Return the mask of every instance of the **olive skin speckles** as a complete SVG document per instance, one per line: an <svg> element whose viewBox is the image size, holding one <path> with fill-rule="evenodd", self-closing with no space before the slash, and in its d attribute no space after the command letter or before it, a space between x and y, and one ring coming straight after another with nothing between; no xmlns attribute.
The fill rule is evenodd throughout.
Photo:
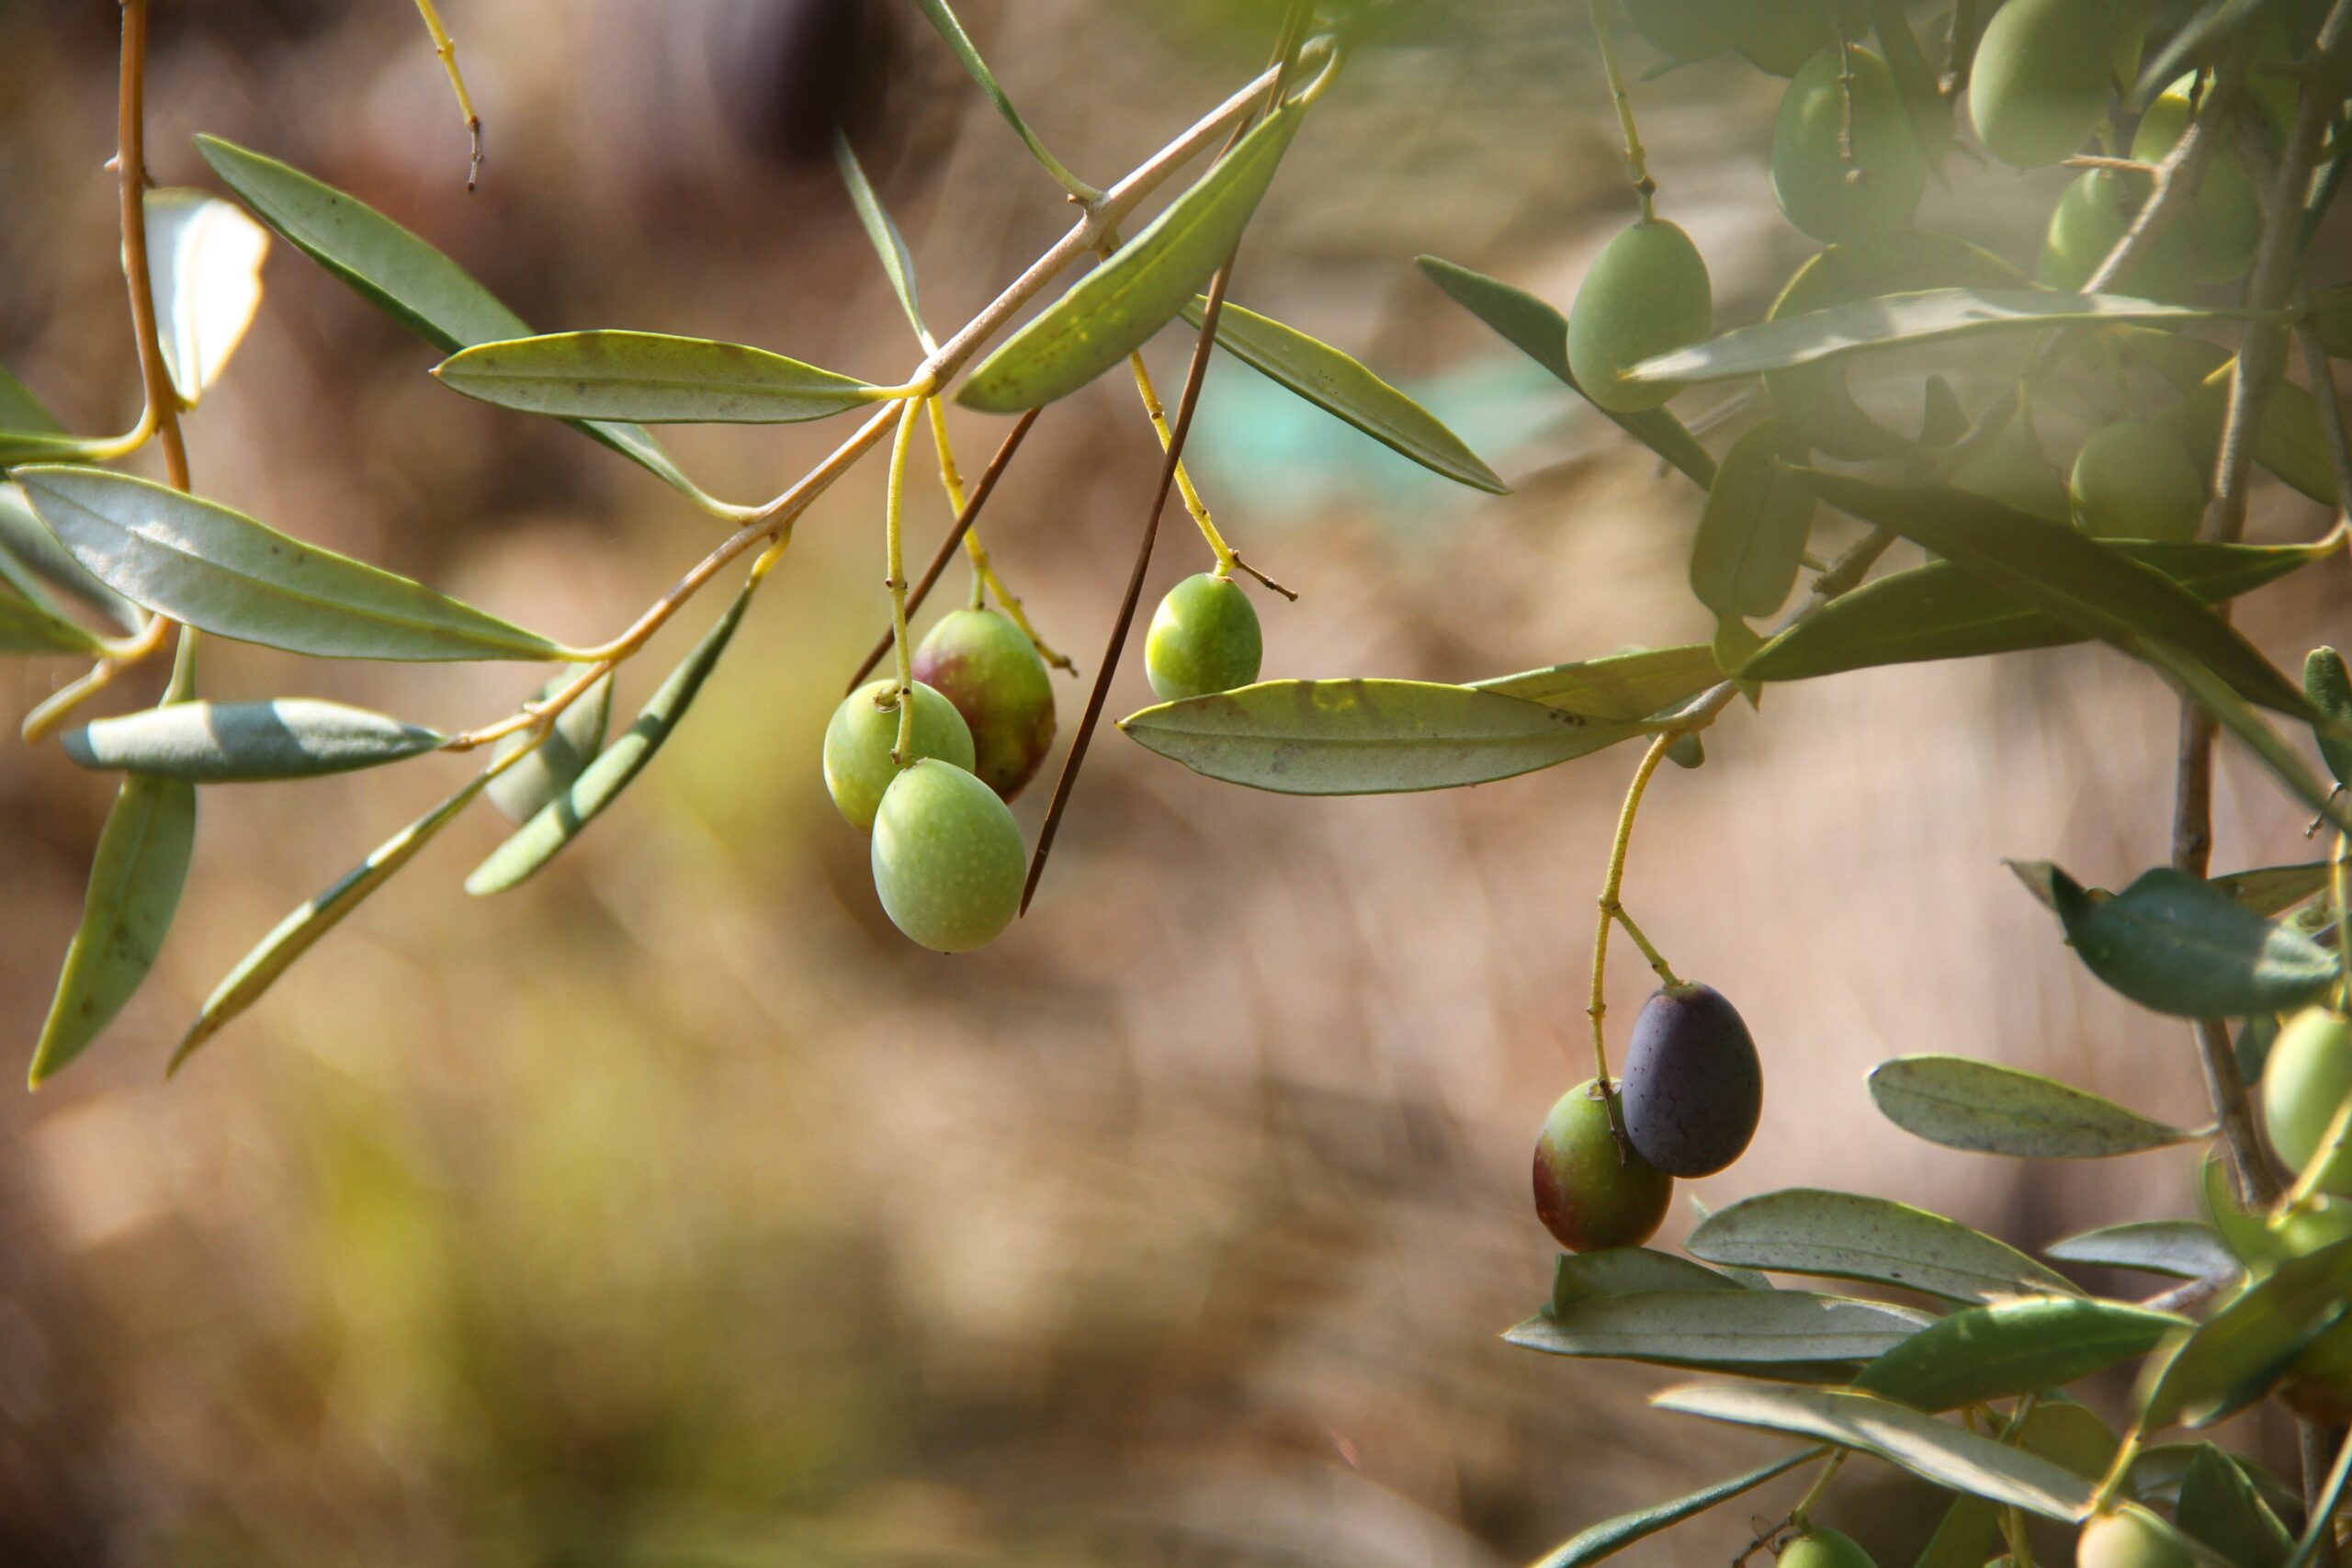
<svg viewBox="0 0 2352 1568"><path fill-rule="evenodd" d="M1662 988L1651 998L1635 1021L1621 1081L1626 1130L1634 1147L1649 1164L1672 1176L1702 1177L1727 1168L1746 1149L1758 1125L1762 1096L1761 1066L1751 1035L1734 1007L1710 986L1692 984Z"/></svg>

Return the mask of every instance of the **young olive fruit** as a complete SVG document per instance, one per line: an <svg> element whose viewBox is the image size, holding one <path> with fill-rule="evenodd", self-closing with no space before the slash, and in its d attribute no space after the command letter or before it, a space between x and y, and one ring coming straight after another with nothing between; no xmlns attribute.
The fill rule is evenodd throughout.
<svg viewBox="0 0 2352 1568"><path fill-rule="evenodd" d="M2137 54L2136 34L2144 23L2135 0L2007 0L1984 28L1972 67L1969 93L1970 108L1979 136L1993 155L2016 167L2031 170L2056 163L2081 148L2105 116L2120 54Z"/></svg>
<svg viewBox="0 0 2352 1568"><path fill-rule="evenodd" d="M1622 413L1659 407L1681 389L1679 383L1632 383L1620 379L1624 371L1641 360L1702 341L1712 332L1712 288L1704 260L1683 229L1668 220L1637 220L1612 238L1585 273L1570 311L1566 343L1568 367L1584 393L1600 407Z"/></svg>
<svg viewBox="0 0 2352 1568"><path fill-rule="evenodd" d="M1671 1176L1698 1177L1718 1172L1735 1161L1749 1144L1758 1122L1762 1093L1761 1066L1751 1035L1736 1010L1719 992L1702 983L1662 987L1650 998L1634 1022L1620 1082L1625 1127L1634 1148L1648 1164Z"/></svg>
<svg viewBox="0 0 2352 1568"><path fill-rule="evenodd" d="M1790 222L1817 239L1833 243L1868 241L1906 223L1924 193L1929 172L1887 65L1875 54L1856 49L1843 51L1852 72L1850 132L1838 50L1817 54L1796 73L1782 99L1774 124L1769 172L1774 197Z"/></svg>
<svg viewBox="0 0 2352 1568"><path fill-rule="evenodd" d="M2251 264L2260 238L2261 207L2251 179L2234 155L2212 157L2194 191L2187 213L2159 238L2158 243L2176 256L2182 271L2195 283L2222 283L2241 276ZM2193 74L2180 78L2147 107L2130 145L2132 159L2159 164L2187 131L2196 107Z"/></svg>
<svg viewBox="0 0 2352 1568"><path fill-rule="evenodd" d="M978 948L998 936L1018 913L1025 877L1026 853L1019 828L1001 796L965 768L929 757L899 772L886 790L874 818L870 862L877 893L888 916L911 941L942 953L959 953Z"/></svg>
<svg viewBox="0 0 2352 1568"><path fill-rule="evenodd" d="M1835 1529L1815 1526L1790 1539L1781 1548L1778 1559L1781 1568L1876 1568L1874 1561L1854 1540Z"/></svg>
<svg viewBox="0 0 2352 1568"><path fill-rule="evenodd" d="M871 831L879 802L901 769L890 754L898 740L899 716L896 703L883 705L897 686L894 679L883 678L869 682L842 700L829 722L822 747L822 766L828 790L843 818L861 831ZM963 718L942 694L919 682L913 689L914 718L910 762L921 758L938 758L967 771L975 760L973 739Z"/></svg>
<svg viewBox="0 0 2352 1568"><path fill-rule="evenodd" d="M920 643L911 660L915 679L946 697L970 730L975 758L971 771L1009 802L1035 774L1056 734L1055 703L1047 670L1030 637L1007 617L989 609L959 609L944 617Z"/></svg>
<svg viewBox="0 0 2352 1568"><path fill-rule="evenodd" d="M2195 537L2207 502L2203 476L2182 443L2162 426L2150 422L2124 421L2105 427L2094 434L2078 453L2068 484L2071 511L2076 525L2088 534L2103 537L2185 541Z"/></svg>
<svg viewBox="0 0 2352 1568"><path fill-rule="evenodd" d="M2197 1568L2199 1559L2184 1536L2158 1517L2139 1505L2129 1505L2094 1517L2084 1525L2077 1539L2075 1555L2076 1568Z"/></svg>
<svg viewBox="0 0 2352 1568"><path fill-rule="evenodd" d="M2051 288L2071 291L2083 288L2130 228L2145 196L2146 181L2117 171L2091 169L2069 183L2052 212L2036 268L2037 280ZM2168 300L2180 299L2194 284L2187 260L2186 230L2177 224L2159 232L2127 266L2114 286L2140 297Z"/></svg>
<svg viewBox="0 0 2352 1568"><path fill-rule="evenodd" d="M1256 682L1262 656L1262 637L1258 617L1243 589L1228 579L1203 572L1178 582L1159 603L1149 626L1146 647L1147 675L1155 693L1163 701L1173 701L1229 690Z"/></svg>
<svg viewBox="0 0 2352 1568"><path fill-rule="evenodd" d="M2261 1079L2262 1104L2270 1144L2289 1170L2301 1173L2318 1153L2339 1108L2352 1092L2352 1021L2328 1008L2312 1006L2300 1012L2283 1028L2272 1046ZM2352 1195L2352 1154L2339 1154L2319 1179L2318 1190L2339 1195Z"/></svg>
<svg viewBox="0 0 2352 1568"><path fill-rule="evenodd" d="M1647 1240L1660 1225L1671 1200L1672 1179L1631 1151L1623 1149L1611 1129L1608 1107L1596 1093L1594 1080L1588 1080L1563 1095L1551 1110L1539 1134L1533 1159L1533 1189L1538 1217L1565 1249L1578 1253L1638 1245Z"/></svg>

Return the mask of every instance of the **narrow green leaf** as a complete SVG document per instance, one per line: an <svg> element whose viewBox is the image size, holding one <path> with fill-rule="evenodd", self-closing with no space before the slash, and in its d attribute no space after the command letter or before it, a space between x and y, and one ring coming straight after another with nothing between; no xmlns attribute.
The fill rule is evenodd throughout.
<svg viewBox="0 0 2352 1568"><path fill-rule="evenodd" d="M30 1065L28 1086L36 1088L80 1055L138 990L160 950L177 908L192 852L197 811L195 787L184 782L135 774L125 780L98 840L80 924L73 940Z"/></svg>
<svg viewBox="0 0 2352 1568"><path fill-rule="evenodd" d="M573 782L605 746L614 685L608 673L563 710L545 739L524 758L497 773L488 785L489 797L503 816L518 824L535 815ZM493 761L503 759L528 744L527 731L519 731L500 741ZM571 682L568 673L550 681L537 694L543 701Z"/></svg>
<svg viewBox="0 0 2352 1568"><path fill-rule="evenodd" d="M1646 1538L1764 1484L1804 1464L1824 1458L1829 1450L1815 1447L1671 1500L1618 1517L1586 1529L1539 1561L1533 1568L1582 1568L1608 1558Z"/></svg>
<svg viewBox="0 0 2352 1568"><path fill-rule="evenodd" d="M2220 1149L2209 1151L2199 1171L2199 1192L2205 1213L2222 1245L2250 1277L2266 1277L2279 1262L2293 1253L2285 1237L2268 1228L2267 1213L2250 1212L2238 1202L2229 1162Z"/></svg>
<svg viewBox="0 0 2352 1568"><path fill-rule="evenodd" d="M2151 1444L2141 1450L2126 1474L2126 1493L2143 1503L2176 1503L2202 1443ZM2289 1485L2258 1461L2236 1454L2227 1456L2254 1489L2273 1510L2291 1515L2301 1510L2302 1497L2299 1489Z"/></svg>
<svg viewBox="0 0 2352 1568"><path fill-rule="evenodd" d="M836 160L849 197L899 301L918 339L929 347L933 341L922 316L914 263L905 240L875 191L847 140L837 132L835 140Z"/></svg>
<svg viewBox="0 0 2352 1568"><path fill-rule="evenodd" d="M219 635L320 657L420 660L507 659L544 660L563 658L564 650L546 639L402 577L284 535L226 507L132 476L80 468L38 467L17 472L40 519L91 572L124 596L159 614Z"/></svg>
<svg viewBox="0 0 2352 1568"><path fill-rule="evenodd" d="M2177 1520L2179 1529L2241 1568L2280 1568L2293 1550L2294 1539L2267 1504L2249 1478L2225 1452L2210 1442L2199 1445L2181 1481Z"/></svg>
<svg viewBox="0 0 2352 1568"><path fill-rule="evenodd" d="M1976 494L1947 487L1894 488L1814 469L1806 477L1825 501L1864 520L1895 530L2014 599L2144 658L2141 637L2199 660L2248 699L2307 721L2315 716L2299 686L2290 682L2240 634L2174 579L2102 541Z"/></svg>
<svg viewBox="0 0 2352 1568"><path fill-rule="evenodd" d="M1045 146L1023 120L945 0L914 0L971 77L1023 141L1036 161L1068 188L1081 185Z"/></svg>
<svg viewBox="0 0 2352 1568"><path fill-rule="evenodd" d="M97 771L124 771L208 784L305 778L381 765L432 750L447 739L442 734L373 712L329 702L300 698L243 703L180 702L95 722L62 737L64 751L76 765Z"/></svg>
<svg viewBox="0 0 2352 1568"><path fill-rule="evenodd" d="M143 620L137 607L87 572L39 519L19 484L0 481L0 555L48 586L61 591L104 615L127 634L139 631ZM40 594L24 574L0 566L0 570L20 592L40 603Z"/></svg>
<svg viewBox="0 0 2352 1568"><path fill-rule="evenodd" d="M2277 312L2175 305L2110 294L2075 294L2035 289L1941 288L1862 299L1736 328L1712 340L1643 360L1622 373L1634 383L1703 382L1818 365L1871 350L1905 347L1993 332L2045 329L2056 326L2129 323L2186 326L2219 320L2276 317Z"/></svg>
<svg viewBox="0 0 2352 1568"><path fill-rule="evenodd" d="M42 434L62 434L63 428L41 401L4 365L0 365L0 429Z"/></svg>
<svg viewBox="0 0 2352 1568"><path fill-rule="evenodd" d="M968 377L956 395L963 405L984 412L1012 412L1046 404L1077 390L1123 360L1176 316L1234 251L1305 117L1304 107L1290 105L1266 118L1137 235L999 346Z"/></svg>
<svg viewBox="0 0 2352 1568"><path fill-rule="evenodd" d="M1515 287L1430 254L1416 258L1420 269L1450 297L1581 397L1598 412L1704 489L1713 485L1717 464L1679 420L1663 408L1625 414L1603 408L1592 401L1570 371L1566 358L1566 318L1551 305Z"/></svg>
<svg viewBox="0 0 2352 1568"><path fill-rule="evenodd" d="M1889 1060L1872 1070L1868 1083L1874 1104L1892 1122L1928 1141L1955 1148L2028 1158L2103 1158L2175 1145L2197 1138L2197 1133L2146 1118L2107 1099L2041 1075L1956 1055L1923 1055Z"/></svg>
<svg viewBox="0 0 2352 1568"><path fill-rule="evenodd" d="M2197 1280L2238 1271L2239 1266L2211 1224L2190 1220L2159 1220L2120 1224L2067 1237L2042 1248L2048 1257L2065 1262L2142 1270L2188 1280Z"/></svg>
<svg viewBox="0 0 2352 1568"><path fill-rule="evenodd" d="M1871 26L1880 41L1882 53L1893 75L1900 101L1922 153L1940 181L1951 135L1951 107L1941 92L1938 73L1928 61L1900 0L1871 0Z"/></svg>
<svg viewBox="0 0 2352 1568"><path fill-rule="evenodd" d="M213 136L197 136L198 151L219 175L266 225L412 333L447 354L481 343L528 337L531 328L444 253L365 203L285 164ZM709 501L648 432L633 425L583 422L577 427L698 502Z"/></svg>
<svg viewBox="0 0 2352 1568"><path fill-rule="evenodd" d="M2323 757L2339 783L2352 784L2352 671L2347 671L2346 660L2335 648L2323 646L2307 654L2303 671L2303 688L2313 707L2337 726L2341 733L2320 728L2316 736Z"/></svg>
<svg viewBox="0 0 2352 1568"><path fill-rule="evenodd" d="M288 968L369 897L401 870L481 793L488 780L483 773L383 843L343 877L288 914L225 976L206 1000L197 1020L177 1046L166 1071L175 1072L191 1055L261 998Z"/></svg>
<svg viewBox="0 0 2352 1568"><path fill-rule="evenodd" d="M1600 720L1548 705L1466 687L1396 680L1344 679L1319 681L1276 681L1149 707L1119 721L1119 728L1148 749L1213 778L1279 793L1304 795L1381 794L1456 787L1514 776L1579 757L1645 732L1639 722Z"/></svg>
<svg viewBox="0 0 2352 1568"><path fill-rule="evenodd" d="M2352 283L2337 283L2314 290L2311 301L2314 327L2327 353L2333 357L2352 358Z"/></svg>
<svg viewBox="0 0 2352 1568"><path fill-rule="evenodd" d="M144 201L157 334L168 374L182 403L192 409L222 372L254 316L262 296L260 269L268 249L269 234L236 206L198 189L167 188L147 191Z"/></svg>
<svg viewBox="0 0 2352 1568"><path fill-rule="evenodd" d="M1951 1300L1980 1303L2021 1294L2080 1294L2064 1278L2004 1243L1947 1218L1883 1198L1820 1190L1789 1188L1744 1200L1711 1215L1689 1237L1686 1249L1702 1260L1791 1273L1872 1280Z"/></svg>
<svg viewBox="0 0 2352 1568"><path fill-rule="evenodd" d="M2273 919L2326 889L2329 867L2324 861L2255 869L2212 877L2211 884L2257 916Z"/></svg>
<svg viewBox="0 0 2352 1568"><path fill-rule="evenodd" d="M2105 984L2151 1010L2195 1019L2289 1010L2325 990L2339 972L2337 958L2290 927L2265 920L2211 885L2166 867L2153 868L2111 899L2093 900L2073 878L2053 866L2052 882L2059 918L2083 964Z"/></svg>
<svg viewBox="0 0 2352 1568"><path fill-rule="evenodd" d="M1675 709L1716 683L1722 677L1711 646L1691 644L1612 655L1471 682L1471 688L1542 703L1600 719L1630 722Z"/></svg>
<svg viewBox="0 0 2352 1568"><path fill-rule="evenodd" d="M1783 460L1791 452L1787 433L1777 421L1766 421L1745 433L1725 454L1703 507L1690 564L1690 583L1701 603L1723 617L1762 617L1778 611L1796 581L1816 505L1811 490L1790 472Z"/></svg>
<svg viewBox="0 0 2352 1568"><path fill-rule="evenodd" d="M504 891L533 875L582 832L627 788L674 732L739 626L757 583L748 582L720 618L662 682L627 732L610 745L565 789L493 851L466 880L467 892L480 897Z"/></svg>
<svg viewBox="0 0 2352 1568"><path fill-rule="evenodd" d="M2152 1368L2141 1403L2141 1422L2151 1430L2181 1422L2196 1427L2208 1427L2263 1397L2309 1344L2352 1309L2352 1239L2285 1260L2180 1341L2170 1356Z"/></svg>
<svg viewBox="0 0 2352 1568"><path fill-rule="evenodd" d="M2180 687L2262 761L2276 780L2290 793L2340 832L2352 832L2352 816L2340 805L2334 791L2315 777L2297 750L2258 715L2234 686L2202 661L2165 644L2150 643L2132 651L2172 677Z"/></svg>
<svg viewBox="0 0 2352 1568"><path fill-rule="evenodd" d="M639 332L591 330L481 344L444 360L432 373L453 389L497 406L563 418L665 423L779 423L812 421L879 400L887 394L871 384L748 345Z"/></svg>
<svg viewBox="0 0 2352 1568"><path fill-rule="evenodd" d="M1505 1333L1505 1340L1519 1347L1567 1357L1628 1359L1693 1370L1744 1369L1758 1363L1776 1368L1871 1360L1922 1330L1932 1319L1922 1314L1872 1303L1792 1291L1750 1291L1733 1289L1675 1290L1589 1298L1530 1319Z"/></svg>
<svg viewBox="0 0 2352 1568"><path fill-rule="evenodd" d="M1217 344L1281 386L1433 472L1462 484L1493 494L1509 493L1509 488L1467 444L1418 403L1347 354L1269 317L1227 302L1220 312ZM1205 299L1196 299L1183 307L1183 320L1197 328L1204 318Z"/></svg>
<svg viewBox="0 0 2352 1568"><path fill-rule="evenodd" d="M1550 1310L1557 1312L1583 1300L1655 1292L1743 1288L1725 1275L1678 1256L1643 1247L1606 1248L1586 1254L1562 1253L1557 1258Z"/></svg>
<svg viewBox="0 0 2352 1568"><path fill-rule="evenodd" d="M1936 1484L2064 1522L2076 1522L2089 1512L2094 1483L2045 1459L1956 1427L1897 1403L1861 1392L1759 1386L1692 1385L1666 1391L1651 1400L1659 1408L1805 1437L1868 1452Z"/></svg>
<svg viewBox="0 0 2352 1568"><path fill-rule="evenodd" d="M105 644L94 634L63 615L15 560L0 546L0 653L68 653L95 658L105 654Z"/></svg>
<svg viewBox="0 0 2352 1568"><path fill-rule="evenodd" d="M2188 1325L2181 1317L2114 1302L2053 1297L1997 1302L1951 1314L1886 1351L1860 1372L1854 1386L1936 1413L2071 1382L2154 1350L2166 1335Z"/></svg>
<svg viewBox="0 0 2352 1568"><path fill-rule="evenodd" d="M1981 656L2078 643L2089 634L2021 602L1949 561L1939 560L1890 574L1841 595L1770 641L1742 670L1742 675L1769 682L1803 680L1884 665ZM2112 547L2120 554L2171 579L2206 604L2233 598L2334 552L2331 545L2253 546L2232 544L2118 541Z"/></svg>
<svg viewBox="0 0 2352 1568"><path fill-rule="evenodd" d="M2000 1442L2051 1461L2095 1482L2102 1477L2117 1451L2117 1439L2096 1416L2082 1406L2043 1391L2045 1396L2018 1423L2000 1434ZM1954 1499L1911 1568L1981 1568L1998 1553L2001 1540L2001 1509L1983 1497L1962 1494Z"/></svg>

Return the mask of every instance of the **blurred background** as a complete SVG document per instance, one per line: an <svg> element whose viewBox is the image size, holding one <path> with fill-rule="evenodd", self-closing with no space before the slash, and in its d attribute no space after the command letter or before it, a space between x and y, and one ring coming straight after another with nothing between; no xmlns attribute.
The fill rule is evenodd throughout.
<svg viewBox="0 0 2352 1568"><path fill-rule="evenodd" d="M457 885L501 829L487 810L458 825L168 1087L160 1066L201 998L262 931L464 776L449 758L320 784L209 790L187 900L154 976L97 1048L38 1096L0 1095L0 1562L30 1564L1506 1564L1781 1446L1643 1407L1676 1374L1540 1359L1496 1337L1546 1298L1553 1251L1527 1197L1529 1144L1553 1098L1589 1072L1582 1011L1593 905L1631 750L1469 792L1358 801L1283 799L1209 783L1102 731L1032 916L983 953L943 959L897 937L818 773L823 719L885 616L877 461L818 508L674 744L596 829L526 889L484 903ZM149 145L160 182L210 185L189 135L216 131L347 187L446 248L540 327L628 326L749 341L883 381L918 357L824 152L838 112L909 237L935 327L961 322L1066 226L1069 212L910 5L874 0L828 22L805 0L444 0L488 138L481 190L465 193L465 135L413 7L394 0L171 0L157 6ZM2140 668L2080 649L1777 687L1709 732L1707 766L1665 775L1641 818L1625 898L1678 966L1737 1000L1769 1062L1763 1129L1743 1162L1686 1190L1662 1246L1712 1206L1784 1183L1862 1188L1947 1211L2030 1247L2090 1224L2190 1211L2192 1156L2049 1169L1932 1149L1875 1117L1862 1077L1887 1055L1953 1051L2052 1071L2167 1120L2204 1119L2188 1034L2090 982L2000 859L2048 857L2112 886L2165 855L2175 702ZM1708 635L1683 576L1699 497L1428 286L1411 257L1433 250L1567 304L1585 262L1633 211L1582 5L1485 0L1392 29L1318 106L1242 252L1232 295L1356 353L1444 414L1516 487L1500 500L1443 486L1227 360L1215 365L1192 446L1206 498L1241 550L1303 595L1261 603L1270 675L1379 674L1453 681ZM426 378L433 353L280 243L242 355L187 428L202 492L573 641L608 637L707 547L714 526L648 476L558 426L465 401ZM110 182L117 8L84 0L0 1L0 356L76 431L123 429L137 411ZM1262 6L1117 0L967 0L966 19L1046 143L1096 182L1112 179L1255 71L1271 35ZM1049 412L990 506L984 534L1043 632L1093 675L1157 469L1152 434L1111 378ZM1719 327L1755 319L1810 248L1772 207L1762 163L1778 81L1723 61L1636 83L1663 211L1690 228L1713 266ZM29 1053L112 788L15 743L0 747L0 1038ZM335 696L452 729L507 712L542 676L509 666L344 667L212 642L211 694ZM2029 264L2063 172L2030 177L1962 162L1922 214ZM671 447L718 494L772 494L842 434L819 428L674 428ZM2301 815L2226 753L2218 795L2219 868L2307 858ZM2248 601L2242 619L2280 660L2347 626L2340 558ZM1860 1466L1824 1513L1901 1562L1934 1521L1930 1502ZM1792 1496L1770 1488L1637 1550L1634 1562L1724 1562ZM76 672L65 660L0 664L8 723ZM2255 536L2311 537L2322 510L2267 485ZM697 606L627 676L625 714L707 620ZM1147 594L1207 563L1172 508ZM910 508L911 549L926 556L948 512L926 476ZM978 472L1001 426L956 414L965 470ZM1637 957L1611 976L1619 1034L1648 987ZM1150 350L1171 401L1189 345L1170 333ZM1136 653L1118 675L1112 716L1150 701ZM2290 1469L2286 1433L2245 1424L2234 1438ZM1057 678L1067 744L1085 687ZM1015 807L1034 838L1047 785Z"/></svg>

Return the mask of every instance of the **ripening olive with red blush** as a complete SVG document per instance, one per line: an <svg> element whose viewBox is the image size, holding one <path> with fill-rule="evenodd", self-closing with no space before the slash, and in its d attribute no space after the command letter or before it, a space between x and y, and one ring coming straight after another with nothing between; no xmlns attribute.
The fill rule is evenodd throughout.
<svg viewBox="0 0 2352 1568"><path fill-rule="evenodd" d="M1562 1096L1549 1113L1538 1139L1533 1160L1533 1188L1538 1215L1561 1246L1573 1253L1641 1245L1657 1230L1670 1202L1672 1180L1619 1142L1611 1126L1610 1108L1589 1079Z"/></svg>

